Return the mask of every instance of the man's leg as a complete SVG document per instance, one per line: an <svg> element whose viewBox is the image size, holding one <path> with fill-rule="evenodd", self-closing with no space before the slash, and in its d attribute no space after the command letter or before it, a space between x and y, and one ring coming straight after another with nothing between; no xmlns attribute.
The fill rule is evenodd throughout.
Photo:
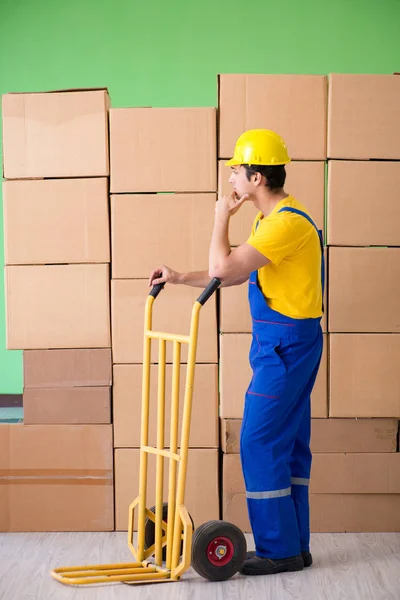
<svg viewBox="0 0 400 600"><path fill-rule="evenodd" d="M322 334L311 338L279 337L279 341L264 339L263 344L258 344L257 355L251 351L253 378L247 392L241 438L241 457L250 519L256 546L257 556L273 560L280 570L273 571L268 563L262 563L263 558L251 559L245 562L242 572L249 574L266 574L283 570L297 570L301 546L296 511L291 491L291 459L296 439L306 408L305 391L319 362L322 348ZM301 569L304 561L300 557ZM290 565L282 563L289 560Z"/></svg>
<svg viewBox="0 0 400 600"><path fill-rule="evenodd" d="M262 347L262 356L253 366L253 378L246 395L244 415L241 434L241 457L243 473L245 481L248 510L258 556L274 559L292 557L300 554L300 542L296 513L291 493L291 475L289 462L301 416L296 400L290 392L290 388L287 384L288 372L277 356L272 345Z"/></svg>
<svg viewBox="0 0 400 600"><path fill-rule="evenodd" d="M310 449L310 400L308 399L304 413L295 442L290 462L292 494L297 520L300 538L301 552L309 551L310 537L309 498L309 485L312 457Z"/></svg>
<svg viewBox="0 0 400 600"><path fill-rule="evenodd" d="M309 503L309 484L312 460L312 456L310 448L311 426L311 405L310 396L315 383L320 364L320 356L317 351L316 359L317 364L306 386L300 399L301 404L304 406L304 411L296 437L290 461L292 496L295 508L300 538L301 552L308 552L310 544L310 526Z"/></svg>

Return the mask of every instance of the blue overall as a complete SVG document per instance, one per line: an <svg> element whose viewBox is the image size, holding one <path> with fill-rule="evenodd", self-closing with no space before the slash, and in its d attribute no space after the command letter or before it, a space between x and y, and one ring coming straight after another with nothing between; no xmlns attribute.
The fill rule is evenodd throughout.
<svg viewBox="0 0 400 600"><path fill-rule="evenodd" d="M270 309L258 284L257 271L253 271L249 280L249 299L253 332L249 359L254 374L246 393L240 444L241 461L245 483L248 511L258 556L274 559L291 557L309 550L310 537L308 488L312 458L310 448L311 415L310 398L320 364L323 342L320 318L294 319ZM324 286L324 262L322 234L307 214L294 208L284 207L280 211L296 212L309 220L318 232L321 245L321 268L322 290Z"/></svg>

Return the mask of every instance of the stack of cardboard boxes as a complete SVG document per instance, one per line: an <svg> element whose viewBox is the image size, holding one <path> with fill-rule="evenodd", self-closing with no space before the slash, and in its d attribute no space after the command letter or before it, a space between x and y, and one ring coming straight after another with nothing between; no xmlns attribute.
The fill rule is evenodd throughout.
<svg viewBox="0 0 400 600"><path fill-rule="evenodd" d="M312 396L312 448L314 455L311 484L311 526L313 531L391 531L400 529L400 455L397 451L398 419L400 415L398 365L400 344L397 301L400 276L400 250L393 248L374 248L361 246L400 246L400 237L396 218L399 214L395 192L400 183L399 157L400 111L400 76L332 76L329 80L329 108L327 112L326 79L322 77L286 76L220 76L220 158L232 156L235 138L248 127L265 127L278 131L284 138L294 161L288 165L286 189L306 205L317 224L323 226L325 160L328 155L328 188L327 241L330 246L327 284L329 296L323 321L325 345L321 367ZM244 486L238 453L243 399L251 374L248 364L251 325L245 290L243 286L221 291L220 327L221 331L221 441L223 453L223 518L235 522L245 531L250 530L246 507ZM246 205L232 225L232 241L236 244L245 241L256 213ZM228 176L220 160L219 188L225 193ZM328 111L328 139L326 155L325 136ZM329 371L329 397L326 391Z"/></svg>
<svg viewBox="0 0 400 600"><path fill-rule="evenodd" d="M148 282L151 271L164 264L180 272L207 270L209 244L211 235L216 197L216 109L210 108L176 109L132 108L128 109L112 109L110 115L112 290L112 337L114 382L113 407L115 470L116 529L128 529L128 505L138 492L143 345L143 322L145 301L150 290ZM189 458L186 504L196 524L219 517L218 472L218 346L216 300L215 295L205 306L201 313ZM182 286L168 285L155 302L153 310L153 329L188 335L192 306L201 290ZM157 388L158 370L158 343L153 340L151 359L150 444L156 445ZM166 358L166 444L169 444L170 410L172 383L172 344L168 342ZM155 456L149 456L148 506L154 503ZM181 410L182 405L186 367L183 363L181 370ZM182 346L182 363L187 362L187 346ZM164 477L166 491L169 481Z"/></svg>
<svg viewBox="0 0 400 600"><path fill-rule="evenodd" d="M328 217L327 236L329 251L330 418L345 419L354 427L351 449L344 443L332 453L314 457L313 481L311 485L314 529L326 532L337 526L339 530L362 531L400 530L400 453L396 452L397 420L400 416L400 382L398 374L400 355L399 292L400 266L400 234L398 226L399 208L396 196L400 181L400 106L400 77L396 75L330 75L328 111ZM355 444L363 427L373 427L368 444Z"/></svg>
<svg viewBox="0 0 400 600"><path fill-rule="evenodd" d="M286 140L292 161L287 167L287 189L306 206L319 227L325 229L327 274L323 326L324 348L320 370L312 396L312 433L311 526L313 531L400 531L400 456L397 445L400 387L397 369L400 357L398 302L400 262L399 208L394 191L400 186L400 76L331 76L225 75L219 76L219 142L214 108L161 109L151 108L111 109L106 89L42 94L9 94L3 98L5 263L8 349L24 349L24 425L0 425L0 531L128 529L128 506L138 491L143 345L143 319L150 272L164 264L180 272L207 270L217 186L221 194L230 193L229 173L223 162L232 156L236 139L246 129L263 127L277 131ZM252 330L245 285L219 290L201 310L190 444L186 504L196 524L221 517L250 531L239 454L239 440L244 397L251 375L248 359ZM168 284L153 306L153 329L188 335L192 306L201 289ZM246 241L257 212L248 202L231 221L230 240L234 247ZM152 342L150 444L155 446L158 375L158 343ZM166 446L169 442L172 345L167 344L166 387ZM155 456L149 456L148 507L154 499ZM181 400L186 372L187 348L182 347Z"/></svg>
<svg viewBox="0 0 400 600"><path fill-rule="evenodd" d="M109 264L110 260L108 190L109 161L108 142L108 119L109 97L106 89L37 94L10 94L3 97L4 181L3 185L4 213L7 348L24 350L24 425L0 425L1 500L0 529L6 531L75 530L112 530L114 525L111 405L111 350L109 302Z"/></svg>

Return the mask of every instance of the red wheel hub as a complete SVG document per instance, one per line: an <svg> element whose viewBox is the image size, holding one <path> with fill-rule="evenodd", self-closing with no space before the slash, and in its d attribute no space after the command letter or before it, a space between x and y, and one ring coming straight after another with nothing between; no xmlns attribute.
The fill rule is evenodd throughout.
<svg viewBox="0 0 400 600"><path fill-rule="evenodd" d="M207 556L210 563L215 566L220 567L227 565L231 560L233 556L234 552L234 546L232 542L229 538L222 536L218 536L212 540L209 544L207 548Z"/></svg>

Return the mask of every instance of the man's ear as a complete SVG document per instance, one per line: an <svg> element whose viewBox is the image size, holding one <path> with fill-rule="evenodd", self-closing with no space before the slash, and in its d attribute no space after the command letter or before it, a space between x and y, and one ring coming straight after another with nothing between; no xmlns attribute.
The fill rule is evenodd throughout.
<svg viewBox="0 0 400 600"><path fill-rule="evenodd" d="M253 176L254 178L253 182L255 186L257 186L261 185L263 177L263 176L261 173L257 172L255 172Z"/></svg>

